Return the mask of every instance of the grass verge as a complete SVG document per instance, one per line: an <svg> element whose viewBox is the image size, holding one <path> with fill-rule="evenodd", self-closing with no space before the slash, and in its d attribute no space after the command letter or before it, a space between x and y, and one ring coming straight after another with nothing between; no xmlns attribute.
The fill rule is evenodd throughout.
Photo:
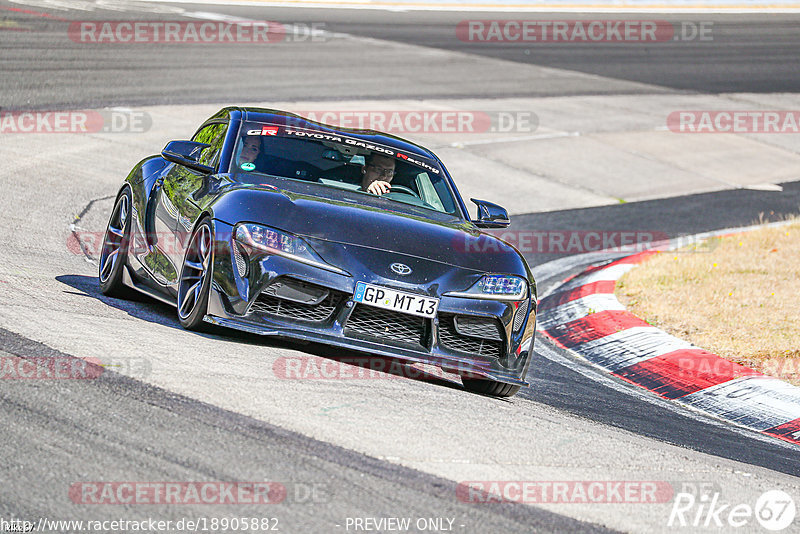
<svg viewBox="0 0 800 534"><path fill-rule="evenodd" d="M616 296L634 315L667 332L727 359L800 386L800 219L796 219L788 226L765 228L733 236L713 238L705 249L711 252L694 252L693 248L656 254L626 274L617 284Z"/></svg>

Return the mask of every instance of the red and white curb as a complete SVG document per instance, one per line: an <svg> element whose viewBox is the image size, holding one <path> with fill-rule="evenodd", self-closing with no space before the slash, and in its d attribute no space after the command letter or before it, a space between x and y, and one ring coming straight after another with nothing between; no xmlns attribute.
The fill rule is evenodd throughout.
<svg viewBox="0 0 800 534"><path fill-rule="evenodd" d="M568 280L544 297L539 303L537 320L542 332L559 346L568 349L614 375L660 396L735 424L800 445L800 388L722 358L659 330L628 312L614 295L616 281L625 273L654 252L646 251L605 264L592 267Z"/></svg>

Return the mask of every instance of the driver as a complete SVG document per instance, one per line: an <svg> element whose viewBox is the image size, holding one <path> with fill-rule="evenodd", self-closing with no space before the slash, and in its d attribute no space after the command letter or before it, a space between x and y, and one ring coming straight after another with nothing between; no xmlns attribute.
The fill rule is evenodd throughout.
<svg viewBox="0 0 800 534"><path fill-rule="evenodd" d="M382 195L388 193L391 187L390 183L395 175L395 163L394 159L388 156L373 153L368 156L362 169L362 182L361 189L376 195Z"/></svg>

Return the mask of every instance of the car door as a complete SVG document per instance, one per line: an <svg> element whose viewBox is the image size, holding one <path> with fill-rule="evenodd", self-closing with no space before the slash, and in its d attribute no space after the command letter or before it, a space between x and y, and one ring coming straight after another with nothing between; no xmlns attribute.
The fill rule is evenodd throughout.
<svg viewBox="0 0 800 534"><path fill-rule="evenodd" d="M165 193L163 185L167 177L179 173L180 165L170 164L156 180L153 184L145 216L145 225L148 244L148 253L140 259L145 267L150 271L154 280L161 286L174 296L178 275L178 264L174 261L175 237L175 229L177 218L177 210Z"/></svg>
<svg viewBox="0 0 800 534"><path fill-rule="evenodd" d="M176 164L173 169L166 174L161 188L164 196L164 205L170 207L171 211L164 211L162 224L169 224L173 233L173 246L171 251L171 259L179 276L185 250L191 237L191 233L202 210L195 200L200 192L206 190L213 175L208 175ZM191 140L210 145L201 152L198 162L217 170L220 155L227 131L228 124L220 122L204 125Z"/></svg>

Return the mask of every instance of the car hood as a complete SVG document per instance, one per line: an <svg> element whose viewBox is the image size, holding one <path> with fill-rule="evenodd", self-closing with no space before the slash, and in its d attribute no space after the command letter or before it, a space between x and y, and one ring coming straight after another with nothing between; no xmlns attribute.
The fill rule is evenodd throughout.
<svg viewBox="0 0 800 534"><path fill-rule="evenodd" d="M353 256L361 260L378 261L382 263L400 262L408 264L420 261L433 262L483 272L515 274L529 279L529 271L520 254L504 241L478 230L473 224L457 217L364 194L307 183L293 183L293 190L261 186L235 187L222 194L214 205L214 216L232 225L241 222L259 223L304 237L321 256L334 265L346 263L344 256Z"/></svg>

